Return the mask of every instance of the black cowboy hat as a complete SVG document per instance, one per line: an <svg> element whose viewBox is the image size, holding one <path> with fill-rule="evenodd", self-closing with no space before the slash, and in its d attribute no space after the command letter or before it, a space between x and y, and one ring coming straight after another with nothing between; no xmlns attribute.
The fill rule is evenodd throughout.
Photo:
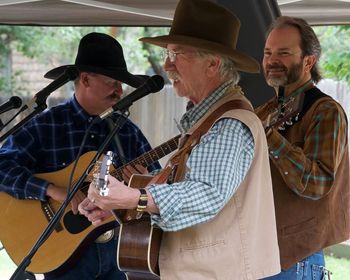
<svg viewBox="0 0 350 280"><path fill-rule="evenodd" d="M116 39L106 34L93 32L86 35L80 40L78 51L74 65L66 65L55 68L51 70L44 75L44 78L55 79L62 75L68 67L75 66L80 71L92 72L94 73L101 74L122 82L135 88L141 86L149 77L145 75L134 75L128 72L123 53L122 47Z"/></svg>

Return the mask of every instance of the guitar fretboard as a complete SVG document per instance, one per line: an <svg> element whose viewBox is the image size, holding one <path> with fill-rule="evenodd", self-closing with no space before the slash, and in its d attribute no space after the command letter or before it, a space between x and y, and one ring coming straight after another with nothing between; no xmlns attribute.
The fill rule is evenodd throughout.
<svg viewBox="0 0 350 280"><path fill-rule="evenodd" d="M120 167L110 173L111 175L121 181L122 181L122 172L125 167L125 166L130 165L134 166L138 164L144 166L142 167L146 167L158 160L167 155L173 151L178 147L178 141L181 135L177 135L177 136L160 145L148 152Z"/></svg>

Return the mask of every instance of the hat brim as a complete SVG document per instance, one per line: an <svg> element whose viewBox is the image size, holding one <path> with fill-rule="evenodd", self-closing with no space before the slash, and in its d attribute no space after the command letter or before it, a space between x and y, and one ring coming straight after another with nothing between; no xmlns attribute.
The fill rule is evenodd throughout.
<svg viewBox="0 0 350 280"><path fill-rule="evenodd" d="M235 63L237 70L250 73L260 73L260 65L257 60L252 57L234 49L225 46L217 43L197 38L187 36L179 35L163 35L165 36L149 37L143 37L138 40L165 48L166 48L168 44L179 44L194 47L226 56L233 60Z"/></svg>
<svg viewBox="0 0 350 280"><path fill-rule="evenodd" d="M107 76L111 78L119 81L128 85L132 87L137 88L144 84L150 76L144 75L134 75L130 73L125 69L111 68L102 68L85 65L64 65L55 68L47 72L43 77L50 79L56 79L63 74L68 67L75 66L79 71L83 71L95 73Z"/></svg>

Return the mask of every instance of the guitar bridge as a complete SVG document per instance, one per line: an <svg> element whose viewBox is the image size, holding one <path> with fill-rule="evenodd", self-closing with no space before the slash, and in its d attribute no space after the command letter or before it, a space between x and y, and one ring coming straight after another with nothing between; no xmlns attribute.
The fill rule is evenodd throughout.
<svg viewBox="0 0 350 280"><path fill-rule="evenodd" d="M49 201L43 202L42 200L41 203L41 208L43 211L43 213L49 223L52 220L55 213L50 204ZM62 231L63 229L63 225L62 227L61 223L57 223L56 228L55 226L55 231L58 232Z"/></svg>

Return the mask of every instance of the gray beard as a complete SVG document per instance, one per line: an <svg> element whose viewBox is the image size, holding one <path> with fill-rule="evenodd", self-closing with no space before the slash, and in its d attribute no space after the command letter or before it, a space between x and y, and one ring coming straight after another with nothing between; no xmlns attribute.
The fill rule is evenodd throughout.
<svg viewBox="0 0 350 280"><path fill-rule="evenodd" d="M302 61L299 63L295 64L291 65L291 66L288 72L285 76L279 78L269 77L265 75L266 77L266 82L267 82L269 86L273 87L286 86L295 82L298 80L301 74L302 68Z"/></svg>
<svg viewBox="0 0 350 280"><path fill-rule="evenodd" d="M286 76L285 77L279 78L271 78L267 77L266 81L269 86L274 87L284 86L288 84L288 80Z"/></svg>

